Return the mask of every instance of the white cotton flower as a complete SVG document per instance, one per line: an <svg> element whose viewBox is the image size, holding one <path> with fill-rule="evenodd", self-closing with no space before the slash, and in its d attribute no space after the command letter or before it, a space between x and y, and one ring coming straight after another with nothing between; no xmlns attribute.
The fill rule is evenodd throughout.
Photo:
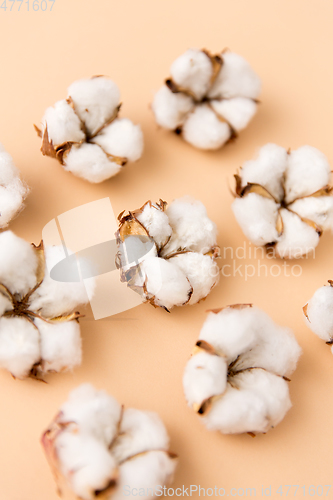
<svg viewBox="0 0 333 500"><path fill-rule="evenodd" d="M3 229L7 227L9 223L24 207L23 203L29 191L28 187L21 181L19 172L14 163L12 158L5 150L0 142L0 229Z"/></svg>
<svg viewBox="0 0 333 500"><path fill-rule="evenodd" d="M131 488L150 488L154 489L158 486L168 485L172 480L176 465L175 455L169 452L169 438L164 425L157 414L150 412L133 409L123 409L113 397L102 391L98 391L89 384L84 384L73 391L49 427L42 436L42 443L52 469L60 473L76 495L85 500L93 500L102 497L106 499L120 499L124 493L124 487L129 484Z"/></svg>
<svg viewBox="0 0 333 500"><path fill-rule="evenodd" d="M327 229L333 230L333 204L332 189L329 185L330 177L330 168L326 157L318 150L309 146L304 146L294 151L289 151L274 144L268 144L261 148L256 159L245 162L236 178L236 197L232 206L234 214L245 235L256 245L272 249L275 255L282 258L298 258L313 251L319 242L319 238L323 231Z"/></svg>
<svg viewBox="0 0 333 500"><path fill-rule="evenodd" d="M215 261L219 254L219 249L216 242L217 234L216 224L209 219L206 209L201 202L190 197L186 196L175 200L166 209L166 203L161 200L157 203L148 202L139 209L131 212L127 215L121 214L119 218L119 229L117 236L119 250L117 264L121 272L121 280L126 281L128 286L140 294L144 300L169 311L172 307L188 304L194 304L206 297L219 280L219 269Z"/></svg>
<svg viewBox="0 0 333 500"><path fill-rule="evenodd" d="M170 69L171 78L166 80L165 84L155 95L152 106L156 121L161 127L174 131L195 147L202 149L214 150L220 148L240 131L246 127L256 112L261 86L260 80L247 62L239 55L226 51L220 54L213 56L205 50L189 49L174 61Z"/></svg>
<svg viewBox="0 0 333 500"><path fill-rule="evenodd" d="M88 302L87 292L82 282L61 282L53 280L50 275L50 270L65 257L62 247L48 247L44 250L42 243L37 247L29 244L16 236L10 230L0 234L0 367L7 369L15 377L23 379L40 373L68 371L80 364L82 355L80 329L78 321L79 313L74 311L80 305ZM89 294L93 293L94 282L89 279Z"/></svg>
<svg viewBox="0 0 333 500"><path fill-rule="evenodd" d="M324 286L318 289L310 300L303 308L304 315L305 315L307 324L312 331L320 338L330 345L333 354L333 282L329 279L329 286Z"/></svg>
<svg viewBox="0 0 333 500"><path fill-rule="evenodd" d="M67 99L62 100L46 110L42 123L42 131L35 127L42 140L41 150L43 154L57 159L66 170L93 183L99 183L117 174L128 161L132 162L137 161L143 154L143 135L139 125L134 125L130 120L118 117L120 106L120 93L116 83L105 77L100 76L79 80L69 86Z"/></svg>
<svg viewBox="0 0 333 500"><path fill-rule="evenodd" d="M288 378L295 370L301 350L294 337L291 330L281 327L274 323L268 315L261 310L250 305L239 304L210 312L202 328L199 339L185 368L183 380L184 393L189 406L200 415L207 428L211 430L218 430L223 433L265 433L281 421L291 406L288 387Z"/></svg>

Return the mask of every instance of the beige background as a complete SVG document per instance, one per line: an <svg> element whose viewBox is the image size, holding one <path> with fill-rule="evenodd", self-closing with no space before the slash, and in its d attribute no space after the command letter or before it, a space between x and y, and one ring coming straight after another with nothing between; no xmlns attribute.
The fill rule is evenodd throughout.
<svg viewBox="0 0 333 500"><path fill-rule="evenodd" d="M56 216L79 205L109 196L116 212L141 206L148 199L172 199L187 193L204 202L212 219L218 224L220 246L243 246L245 239L235 222L230 207L232 199L228 187L236 168L245 160L251 158L257 147L271 141L292 149L308 143L322 150L333 164L332 126L333 122L332 16L333 6L331 0L89 0L56 0L52 13L27 11L24 3L19 13L17 3L11 12L0 9L0 140L12 155L32 189L25 211L11 225L12 230L30 241L39 242L44 225ZM7 372L0 372L0 498L8 500L53 500L57 498L52 477L39 443L39 437L71 389L86 380L106 389L126 405L158 411L166 424L171 437L171 447L180 457L174 486L197 484L203 487L246 488L255 487L260 498L262 486L272 485L272 498L281 498L273 492L280 484L323 485L332 483L332 431L333 409L332 394L333 358L328 347L310 332L303 320L302 307L316 289L332 278L332 236L325 233L313 259L302 261L301 277L222 278L219 285L202 304L166 312L144 305L105 320L94 321L90 313L82 323L84 364L72 374L49 376L48 384L14 381ZM205 310L236 302L252 302L266 310L276 320L293 328L304 352L290 386L293 407L283 422L268 434L253 439L247 435L224 436L206 431L199 420L185 404L181 383L183 368L205 318ZM148 106L154 93L168 74L170 63L190 46L219 51L226 46L246 57L263 80L262 104L256 117L236 142L217 152L208 153L195 150L171 133L157 129ZM32 124L40 122L45 108L66 95L66 88L73 80L96 74L107 74L120 86L124 105L121 114L141 123L145 136L145 154L139 163L125 167L120 175L99 185L92 185L63 171L58 163L41 155ZM237 264L256 263L255 259L246 258ZM277 263L264 259L268 267Z"/></svg>

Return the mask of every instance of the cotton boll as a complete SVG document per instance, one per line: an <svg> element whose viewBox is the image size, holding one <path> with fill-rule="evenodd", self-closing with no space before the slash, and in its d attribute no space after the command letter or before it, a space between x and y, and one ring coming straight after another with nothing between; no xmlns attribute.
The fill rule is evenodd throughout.
<svg viewBox="0 0 333 500"><path fill-rule="evenodd" d="M113 457L108 451L104 444L88 435L83 436L79 433L73 433L65 431L59 435L56 441L56 450L62 473L70 483L73 490L82 500L93 500L95 497L95 491L101 491L109 486L111 480L117 478L117 472L116 463Z"/></svg>
<svg viewBox="0 0 333 500"><path fill-rule="evenodd" d="M299 258L303 255L307 254L313 250L318 245L319 239L319 235L314 228L300 219L298 215L291 212L285 209L281 209L280 212L283 222L283 232L278 241L275 247L277 254L282 258Z"/></svg>
<svg viewBox="0 0 333 500"><path fill-rule="evenodd" d="M297 200L289 206L289 209L298 214L303 218L311 220L325 230L333 230L333 196L314 196L310 197L302 198Z"/></svg>
<svg viewBox="0 0 333 500"><path fill-rule="evenodd" d="M231 136L231 130L229 125L223 119L219 119L214 111L206 104L201 104L196 106L194 110L188 116L182 128L182 134L185 140L197 148L208 150L214 150L219 148L229 140Z"/></svg>
<svg viewBox="0 0 333 500"><path fill-rule="evenodd" d="M59 262L65 258L64 251L61 246L55 246L51 247L46 247L45 251L46 265L45 276L42 283L32 295L30 301L30 308L35 311L48 318L53 318L73 311L77 306L88 302L88 297L85 285L82 281L78 282L64 282L56 281L50 277L50 273L54 266ZM91 289L89 295L93 292L94 282L89 281L87 284Z"/></svg>
<svg viewBox="0 0 333 500"><path fill-rule="evenodd" d="M193 109L194 105L193 100L188 96L182 93L174 93L164 84L155 95L152 105L152 110L154 113L157 124L169 130L174 130L183 124L186 118L186 115Z"/></svg>
<svg viewBox="0 0 333 500"><path fill-rule="evenodd" d="M276 241L278 237L277 225L278 215L278 210L279 206L272 200L255 193L250 193L241 198L235 198L232 207L233 212L237 221L246 237L256 245L263 246L269 243Z"/></svg>
<svg viewBox="0 0 333 500"><path fill-rule="evenodd" d="M0 185L5 186L11 183L19 174L19 172L15 165L11 156L5 150L2 144L0 142Z"/></svg>
<svg viewBox="0 0 333 500"><path fill-rule="evenodd" d="M246 127L255 114L257 110L257 104L252 100L247 98L241 97L235 97L235 98L219 100L212 100L211 105L214 110L218 115L223 117L236 131L240 131Z"/></svg>
<svg viewBox="0 0 333 500"><path fill-rule="evenodd" d="M22 196L21 191L16 189L16 185L12 184L6 187L0 186L0 228L6 228L9 223L20 210L22 206L23 200Z"/></svg>
<svg viewBox="0 0 333 500"><path fill-rule="evenodd" d="M82 144L73 146L65 157L65 169L77 176L85 179L93 183L97 183L102 182L117 174L121 170L122 166L110 160L102 149L96 144L84 143Z"/></svg>
<svg viewBox="0 0 333 500"><path fill-rule="evenodd" d="M177 462L176 460L163 451L150 451L125 462L121 465L119 471L120 475L117 489L112 496L112 500L122 500L125 496L131 498L136 497L137 492L140 492L140 499L149 500L152 496L152 492L163 490L163 486L169 484L173 478ZM126 494L132 490L134 490L134 494Z"/></svg>
<svg viewBox="0 0 333 500"><path fill-rule="evenodd" d="M23 295L28 292L28 290L34 287L36 283L36 273L38 262L37 256L32 246L22 239L18 237L11 231L6 231L0 234L0 283L4 284L12 293L16 293Z"/></svg>
<svg viewBox="0 0 333 500"><path fill-rule="evenodd" d="M189 304L194 304L207 296L211 290L219 281L219 269L214 259L209 256L194 252L189 252L187 253L179 254L171 258L170 261L181 269L186 276L192 286L193 290Z"/></svg>
<svg viewBox="0 0 333 500"><path fill-rule="evenodd" d="M260 369L256 369L237 374L233 378L232 384L235 386L229 386L227 390L221 398L214 402L210 411L203 418L206 427L211 430L218 430L227 434L232 433L255 432L266 432L272 427L276 426L284 417L291 406L287 382L282 378Z"/></svg>
<svg viewBox="0 0 333 500"><path fill-rule="evenodd" d="M167 450L169 445L169 438L164 425L159 416L156 413L131 409L125 409L121 423L120 432L118 437L112 449L112 453L116 458L117 462L120 463L129 458L137 454L148 451L151 449L160 450Z"/></svg>
<svg viewBox="0 0 333 500"><path fill-rule="evenodd" d="M245 187L248 183L259 184L265 188L277 201L281 201L284 196L284 191L283 184L285 171L287 167L288 157L286 149L277 145L268 143L261 148L256 159L245 162L241 168L242 187Z"/></svg>
<svg viewBox="0 0 333 500"><path fill-rule="evenodd" d="M102 390L97 390L90 384L83 384L70 393L68 400L62 405L61 410L60 422L74 422L80 429L80 433L90 435L102 442L109 447L117 432L119 423L121 416L121 408L118 402L111 396Z"/></svg>
<svg viewBox="0 0 333 500"><path fill-rule="evenodd" d="M312 331L319 337L329 343L333 337L333 290L332 286L323 286L317 290L307 304L306 314L308 319L307 324Z"/></svg>
<svg viewBox="0 0 333 500"><path fill-rule="evenodd" d="M183 384L185 396L189 406L191 407L194 405L200 406L202 402L211 397L214 396L223 394L227 386L227 373L228 367L225 359L221 356L213 355L202 350L201 352L192 356L186 365L183 378Z"/></svg>
<svg viewBox="0 0 333 500"><path fill-rule="evenodd" d="M141 156L143 152L143 134L139 125L134 125L130 120L125 118L121 119L117 118L109 125L104 128L92 141L102 147L105 153L118 157L125 158L128 160L133 162L138 160Z"/></svg>
<svg viewBox="0 0 333 500"><path fill-rule="evenodd" d="M76 113L85 124L86 129L89 135L93 135L106 123L113 117L120 102L120 92L118 86L111 80L105 77L94 77L89 79L83 79L73 82L68 89L68 97L71 97L74 103Z"/></svg>
<svg viewBox="0 0 333 500"><path fill-rule="evenodd" d="M185 275L178 267L167 260L156 257L149 257L141 263L140 268L143 278L138 278L139 282L134 284L140 285L143 280L146 284L148 296L153 296L155 305L161 306L169 310L174 306L184 305L189 300L192 289L190 284Z"/></svg>
<svg viewBox="0 0 333 500"><path fill-rule="evenodd" d="M195 98L199 100L203 98L208 90L213 73L213 67L210 59L203 51L196 49L189 49L174 61L170 69L170 73L173 80L177 85L189 91L194 94Z"/></svg>
<svg viewBox="0 0 333 500"><path fill-rule="evenodd" d="M213 85L208 94L210 98L219 98L246 97L252 99L257 99L261 90L261 82L259 78L245 59L239 55L232 52L226 52L222 54L223 63L222 67Z"/></svg>
<svg viewBox="0 0 333 500"><path fill-rule="evenodd" d="M65 100L61 100L56 103L54 107L50 107L46 110L42 121L45 127L47 127L49 141L52 141L53 145L56 146L69 142L80 142L85 139L85 135L82 129L82 124L80 120L69 103Z"/></svg>
<svg viewBox="0 0 333 500"><path fill-rule="evenodd" d="M169 219L169 223L173 231L172 237L164 250L163 254L170 254L176 251L185 249L197 252L207 253L216 245L217 229L216 224L208 218L206 209L203 203L188 196L186 196L175 200L169 205L166 212Z"/></svg>
<svg viewBox="0 0 333 500"><path fill-rule="evenodd" d="M81 364L82 356L82 352L80 332L80 327L77 321L47 323L47 322L34 317L34 322L37 327L40 334L40 346L42 362L41 365L43 372L59 372L68 371Z"/></svg>
<svg viewBox="0 0 333 500"><path fill-rule="evenodd" d="M22 379L26 378L34 365L40 360L39 334L37 329L28 319L20 317L2 317L0 320L0 367L6 369L15 377Z"/></svg>
<svg viewBox="0 0 333 500"><path fill-rule="evenodd" d="M146 203L141 213L140 211L136 215L137 220L145 227L149 234L151 238L153 238L158 247L160 248L165 245L171 236L172 230L169 224L168 216L163 210L159 209L156 205L150 203Z"/></svg>
<svg viewBox="0 0 333 500"><path fill-rule="evenodd" d="M287 203L290 203L299 197L310 195L329 184L331 173L331 168L325 155L314 147L308 146L304 146L290 153L286 172L285 187L285 198Z"/></svg>

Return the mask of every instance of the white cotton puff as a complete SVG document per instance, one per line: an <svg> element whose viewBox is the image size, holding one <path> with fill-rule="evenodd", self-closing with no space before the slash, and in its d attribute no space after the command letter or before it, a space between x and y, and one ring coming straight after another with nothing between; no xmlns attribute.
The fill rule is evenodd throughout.
<svg viewBox="0 0 333 500"><path fill-rule="evenodd" d="M306 311L307 319L306 321L309 328L320 338L327 342L331 341L333 337L333 290L332 286L323 286L316 291L313 296L308 302Z"/></svg>
<svg viewBox="0 0 333 500"><path fill-rule="evenodd" d="M117 462L119 463L137 454L151 450L163 450L167 451L169 446L169 438L165 427L159 416L155 412L142 411L130 408L125 410L121 422L120 433L112 449L112 453L116 458Z"/></svg>
<svg viewBox="0 0 333 500"><path fill-rule="evenodd" d="M200 406L205 400L213 396L223 394L227 386L227 374L228 366L224 357L210 354L202 350L199 353L192 356L186 365L183 377L183 384L185 396L189 406L191 407L194 405Z"/></svg>
<svg viewBox="0 0 333 500"><path fill-rule="evenodd" d="M44 373L51 372L59 372L70 371L76 366L80 365L82 360L82 351L80 331L80 327L78 322L74 320L70 321L62 321L50 323L34 317L34 322L38 329L40 334L40 346L42 362L40 367Z"/></svg>
<svg viewBox="0 0 333 500"><path fill-rule="evenodd" d="M81 434L91 435L109 447L116 434L121 415L121 408L118 402L104 390L97 390L90 384L86 383L81 385L70 393L68 400L62 406L60 410L61 414L60 418L60 422L74 422L79 428Z"/></svg>
<svg viewBox="0 0 333 500"><path fill-rule="evenodd" d="M113 117L120 102L120 92L118 86L111 80L105 77L100 76L87 79L83 79L73 82L68 89L68 97L71 97L74 103L76 113L85 124L85 128L89 135L93 135L106 123Z"/></svg>
<svg viewBox="0 0 333 500"><path fill-rule="evenodd" d="M19 178L17 182L13 182L9 185L5 187L0 186L0 228L6 228L11 220L15 217L22 207L23 201L22 191L25 192L25 189Z"/></svg>
<svg viewBox="0 0 333 500"><path fill-rule="evenodd" d="M102 129L102 130L92 141L102 147L105 153L118 157L125 158L132 162L137 161L141 156L143 152L143 134L140 125L134 125L129 119L123 118L117 118L109 125Z"/></svg>
<svg viewBox="0 0 333 500"><path fill-rule="evenodd" d="M32 246L22 239L18 237L11 231L6 231L0 234L0 282L4 285L13 293L17 293L22 296L36 285L36 274L38 263L37 255Z"/></svg>
<svg viewBox="0 0 333 500"><path fill-rule="evenodd" d="M213 67L210 59L203 51L196 49L189 49L175 60L171 65L170 72L172 79L178 86L184 88L194 94L195 98L199 100L203 98L208 91L213 73Z"/></svg>
<svg viewBox="0 0 333 500"><path fill-rule="evenodd" d="M47 246L45 249L45 255L46 261L45 276L42 283L32 295L30 299L30 308L35 311L48 318L53 318L73 311L77 306L88 302L88 293L91 297L95 285L94 280L86 280L85 284L82 281L78 282L61 282L52 279L50 275L51 271L56 264L65 258L64 250L62 246Z"/></svg>
<svg viewBox="0 0 333 500"><path fill-rule="evenodd" d="M281 209L280 212L283 222L283 233L279 238L275 248L277 255L286 259L298 258L311 252L318 245L319 239L319 235L313 227L301 220L299 216L285 209Z"/></svg>
<svg viewBox="0 0 333 500"><path fill-rule="evenodd" d="M261 89L261 82L257 74L253 70L247 61L239 55L232 52L226 52L221 55L223 62L222 67L213 85L208 94L210 98L221 98L244 97L254 99L258 99Z"/></svg>
<svg viewBox="0 0 333 500"><path fill-rule="evenodd" d="M333 230L333 196L319 196L313 197L309 197L303 198L297 200L289 206L290 210L297 213L303 218L311 220L320 226L323 230Z"/></svg>
<svg viewBox="0 0 333 500"><path fill-rule="evenodd" d="M79 496L82 500L93 500L96 498L95 491L100 491L106 488L112 479L116 478L117 474L116 463L113 457L103 443L88 435L83 436L79 433L65 432L60 433L56 440L56 451L58 459L61 465L61 471L64 476L69 482L75 494Z"/></svg>
<svg viewBox="0 0 333 500"><path fill-rule="evenodd" d="M213 100L211 102L211 106L219 116L221 116L232 126L234 130L239 131L243 130L248 124L255 114L257 110L257 104L252 100L247 98L241 97L236 97L231 99Z"/></svg>
<svg viewBox="0 0 333 500"><path fill-rule="evenodd" d="M13 158L5 150L2 144L0 142L0 185L5 186L11 183L16 178L19 176L19 172L13 161Z"/></svg>
<svg viewBox="0 0 333 500"><path fill-rule="evenodd" d="M176 251L185 249L198 252L207 253L210 249L216 245L217 229L216 224L208 218L206 209L202 202L189 196L184 196L173 201L168 207L166 213L169 219L169 223L173 231L172 237L165 248L164 254L169 254Z"/></svg>
<svg viewBox="0 0 333 500"><path fill-rule="evenodd" d="M310 195L329 184L331 173L331 168L325 155L316 148L306 145L290 153L288 160L288 164L286 172L285 187L285 198L287 203L290 203L299 197Z"/></svg>
<svg viewBox="0 0 333 500"><path fill-rule="evenodd" d="M162 258L154 257L148 257L140 265L140 275L136 279L135 285L142 286L142 282L145 282L148 295L154 298L155 305L165 307L169 310L174 306L180 306L185 304L189 299L192 288L184 273L177 266Z"/></svg>
<svg viewBox="0 0 333 500"><path fill-rule="evenodd" d="M158 91L155 95L152 104L152 110L154 113L157 124L166 129L173 130L180 126L184 123L187 114L193 109L194 105L193 100L188 96L183 93L174 93L165 85L158 90Z"/></svg>
<svg viewBox="0 0 333 500"><path fill-rule="evenodd" d="M233 383L235 387L229 385L227 390L222 397L215 402L209 412L203 418L206 427L211 430L218 430L227 434L232 433L255 432L266 432L271 428L277 425L284 417L291 406L287 381L282 378L260 369L253 370L241 373L233 377Z"/></svg>
<svg viewBox="0 0 333 500"><path fill-rule="evenodd" d="M121 170L122 166L109 159L104 151L96 144L84 143L80 145L73 145L68 154L65 155L64 162L64 169L71 172L75 175L85 179L92 183L99 183L115 175Z"/></svg>
<svg viewBox="0 0 333 500"><path fill-rule="evenodd" d="M223 118L219 119L215 112L206 104L201 104L196 106L194 110L188 115L182 129L182 134L184 139L191 144L196 147L207 150L213 150L218 149L228 141L231 136L231 130L227 122L224 121Z"/></svg>
<svg viewBox="0 0 333 500"><path fill-rule="evenodd" d="M163 491L163 486L169 485L173 478L177 463L176 459L171 457L166 453L162 451L150 451L125 462L119 467L119 477L118 488L112 495L112 500L123 500L124 496L128 498L136 498L136 494L140 492L140 499L147 500L152 498L152 492L162 492L155 496L161 496ZM134 490L133 494L128 493L132 490Z"/></svg>
<svg viewBox="0 0 333 500"><path fill-rule="evenodd" d="M278 205L272 200L264 197L255 193L250 193L241 198L235 198L232 207L233 212L237 221L246 237L256 245L261 246L277 241L278 236L278 232L276 227L278 218Z"/></svg>
<svg viewBox="0 0 333 500"><path fill-rule="evenodd" d="M148 202L145 205L142 211L137 213L136 216L137 220L143 225L148 232L150 237L153 238L158 247L160 248L165 245L171 236L172 230L169 224L168 216L165 212L155 205Z"/></svg>
<svg viewBox="0 0 333 500"><path fill-rule="evenodd" d="M15 377L22 379L27 377L34 364L40 362L40 357L39 334L37 329L28 319L20 317L2 317L0 320L0 367L6 369Z"/></svg>
<svg viewBox="0 0 333 500"><path fill-rule="evenodd" d="M204 255L196 252L189 252L187 253L179 254L171 258L170 257L170 262L178 266L186 276L192 286L193 290L189 304L194 304L207 296L211 290L219 281L219 268L214 259L208 255Z"/></svg>
<svg viewBox="0 0 333 500"><path fill-rule="evenodd" d="M286 168L287 168L288 156L286 149L280 146L270 143L268 143L259 150L257 157L253 160L246 161L241 168L242 187L245 187L248 183L259 184L267 189L267 190L277 201L281 201L284 196L283 181Z"/></svg>
<svg viewBox="0 0 333 500"><path fill-rule="evenodd" d="M80 120L69 103L65 100L60 100L53 107L49 107L45 112L42 122L44 127L47 127L49 141L52 142L55 147L68 142L79 142L85 140L85 135L82 129L82 124Z"/></svg>

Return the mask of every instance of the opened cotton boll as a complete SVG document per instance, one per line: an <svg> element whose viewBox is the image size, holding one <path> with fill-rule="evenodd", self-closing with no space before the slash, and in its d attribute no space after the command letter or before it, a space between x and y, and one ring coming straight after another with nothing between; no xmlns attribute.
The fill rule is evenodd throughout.
<svg viewBox="0 0 333 500"><path fill-rule="evenodd" d="M188 405L200 416L205 426L210 430L217 430L225 434L242 433L265 433L282 421L291 406L288 385L290 381L289 377L295 370L301 350L291 330L278 325L263 311L248 304L237 304L210 312L200 332L199 339L185 368L183 379L183 388Z"/></svg>
<svg viewBox="0 0 333 500"><path fill-rule="evenodd" d="M185 141L200 149L209 150L216 150L238 135L249 123L257 111L258 99L261 89L261 83L259 78L244 58L228 50L216 55L211 55L207 50L189 49L174 61L170 69L171 77L166 80L164 86L159 89L154 98L152 108L157 124L166 129L171 130L182 136Z"/></svg>
<svg viewBox="0 0 333 500"><path fill-rule="evenodd" d="M20 174L14 163L12 158L5 150L2 144L0 142L0 230L6 228L12 219L22 211L24 207L24 201L30 189L24 184L20 178Z"/></svg>
<svg viewBox="0 0 333 500"><path fill-rule="evenodd" d="M205 207L201 202L190 197L186 196L175 200L168 207L166 202L161 200L157 203L147 202L139 209L130 212L125 216L123 211L119 217L119 229L116 234L118 245L117 265L120 270L121 280L127 283L128 287L140 294L144 302L148 302L156 307L161 307L168 311L173 307L196 303L205 298L218 283L220 271L215 260L219 257L219 248L217 244L217 231L216 224L209 218Z"/></svg>
<svg viewBox="0 0 333 500"><path fill-rule="evenodd" d="M176 456L169 451L169 438L164 424L156 413L123 407L111 396L102 390L96 390L91 384L83 384L71 392L68 399L60 409L57 415L43 435L41 441L51 468L58 482L57 486L61 494L60 479L82 500L92 500L102 498L106 500L117 500L123 497L125 487L132 489L154 491L157 486L167 486L171 483L177 463Z"/></svg>
<svg viewBox="0 0 333 500"><path fill-rule="evenodd" d="M57 159L65 170L92 183L102 182L117 174L127 163L139 160L143 152L143 135L140 125L134 125L129 119L119 118L120 104L120 93L116 84L108 78L103 76L79 80L70 85L66 99L57 102L54 106L47 109L42 120L42 128L34 127L42 140L41 152L45 155Z"/></svg>
<svg viewBox="0 0 333 500"><path fill-rule="evenodd" d="M10 231L6 231L0 234L0 367L8 370L15 378L24 379L28 377L37 377L44 374L71 370L81 363L82 352L79 319L80 315L76 308L81 304L85 304L93 294L94 284L92 279L88 280L87 291L83 282L59 282L52 279L49 270L66 256L62 247L53 245L45 248L42 243L37 247L26 242Z"/></svg>
<svg viewBox="0 0 333 500"><path fill-rule="evenodd" d="M318 289L310 300L303 308L303 312L305 316L308 327L320 338L326 342L330 346L333 354L333 282L329 280L329 284Z"/></svg>
<svg viewBox="0 0 333 500"><path fill-rule="evenodd" d="M331 171L328 161L324 154L312 146L303 146L294 151L288 150L274 144L267 144L260 149L256 158L244 163L239 172L235 176L236 181L235 198L232 207L236 219L246 237L256 245L265 247L274 256L287 259L300 258L314 251L324 230L333 230L333 202L332 189L330 185Z"/></svg>

